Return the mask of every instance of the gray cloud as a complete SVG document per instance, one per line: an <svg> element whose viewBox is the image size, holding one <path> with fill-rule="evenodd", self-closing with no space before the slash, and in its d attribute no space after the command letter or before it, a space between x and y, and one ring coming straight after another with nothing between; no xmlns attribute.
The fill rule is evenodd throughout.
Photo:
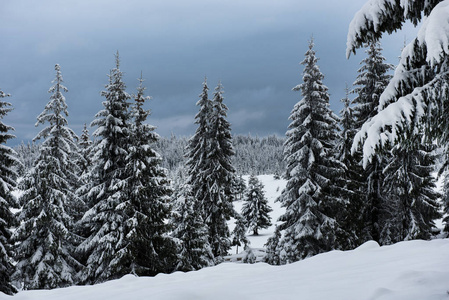
<svg viewBox="0 0 449 300"><path fill-rule="evenodd" d="M197 111L196 103L204 76L208 76L211 97L216 83L221 80L225 89L225 102L229 108L229 116L234 133L285 134L288 116L294 104L301 99L300 93L292 92L291 88L301 82L303 68L299 64L307 47L307 40L314 34L320 67L326 77L324 81L332 93L331 106L337 113L341 106L339 100L344 94L345 82L352 84L364 51L346 61L345 50L347 27L354 13L364 4L365 0L319 1L269 0L232 0L156 1L88 0L70 1L46 0L38 1L16 0L1 2L0 35L2 39L2 52L0 58L0 89L13 95L9 100L16 109L4 121L16 128L16 143L34 137L40 129L34 127L36 117L43 109L49 98L48 90L54 77L54 63L60 63L68 91L66 95L70 115L68 124L79 133L84 123L90 123L102 106L100 93L107 81L107 74L114 65L114 52L119 49L121 56L121 68L124 72L129 94L134 92L141 70L146 80L149 95L154 98L147 106L153 110L150 121L161 135L175 134L186 135L195 132L194 117ZM396 63L403 37L385 39L385 55L391 63Z"/></svg>

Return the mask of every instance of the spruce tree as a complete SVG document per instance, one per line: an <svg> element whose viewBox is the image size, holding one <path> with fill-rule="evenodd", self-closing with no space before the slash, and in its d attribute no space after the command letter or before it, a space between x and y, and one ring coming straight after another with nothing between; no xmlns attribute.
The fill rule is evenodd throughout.
<svg viewBox="0 0 449 300"><path fill-rule="evenodd" d="M194 208L195 200L192 194L191 189L187 184L181 188L180 195L175 198L174 210L172 224L174 228L173 231L173 236L178 242L178 262L175 269L179 271L189 271L198 270L204 267L212 266L214 263L214 258L208 239L208 227L205 225L203 220L199 211Z"/></svg>
<svg viewBox="0 0 449 300"><path fill-rule="evenodd" d="M263 190L263 185L253 173L249 179L247 191L246 192L241 214L245 220L247 224L248 229L253 231L253 235L258 235L260 229L268 228L271 224L271 218L269 214L272 210L268 203Z"/></svg>
<svg viewBox="0 0 449 300"><path fill-rule="evenodd" d="M0 166L0 292L10 295L18 292L11 282L11 276L14 270L12 263L13 253L13 245L11 239L11 229L16 223L15 215L11 212L11 208L18 208L18 204L12 192L16 187L16 181L17 175L12 167L18 163L14 152L10 147L6 146L6 142L15 137L10 132L13 128L0 121L0 160L2 163ZM0 119L3 119L12 109L11 104L1 99L9 96L0 89Z"/></svg>
<svg viewBox="0 0 449 300"><path fill-rule="evenodd" d="M346 86L345 91L345 97L341 99L343 106L342 110L340 112L341 138L339 141L338 152L338 156L341 162L348 166L353 158L351 154L351 149L354 137L356 133L354 113L353 109L351 106L351 101L349 97L350 92L348 86Z"/></svg>
<svg viewBox="0 0 449 300"><path fill-rule="evenodd" d="M338 237L342 230L334 216L337 211L342 209L342 204L336 193L335 179L342 175L342 169L340 164L334 157L337 135L337 118L329 108L329 96L327 87L322 82L324 77L317 64L317 58L313 49L314 44L312 39L309 43L309 49L305 55L305 59L300 63L304 65L303 78L303 83L297 86L293 90L302 92L303 97L294 107L290 116L291 123L287 132L284 154L287 165L286 177L288 181L286 186L278 200L287 211L278 219L283 222L279 227L283 234L278 251L283 252L286 262L293 262L320 253L340 248Z"/></svg>
<svg viewBox="0 0 449 300"><path fill-rule="evenodd" d="M393 69L393 65L385 63L385 59L381 53L382 49L379 42L372 42L366 51L367 57L361 61L362 66L358 71L358 75L354 85L355 87L352 92L357 94L353 101L354 106L353 110L355 122L354 126L357 131L361 129L364 124L376 115L380 96L385 89L392 76L387 73ZM360 170L362 175L361 181L361 193L364 197L365 204L362 208L363 228L360 234L362 242L373 239L378 242L381 242L380 234L384 225L380 219L382 219L381 214L383 210L383 206L387 205L389 200L387 196L382 190L384 178L382 173L390 158L386 149L381 152L377 152L373 157L370 164L365 165L364 170ZM357 151L352 156L361 159L362 153ZM358 165L353 165L356 170Z"/></svg>
<svg viewBox="0 0 449 300"><path fill-rule="evenodd" d="M357 94L356 95L352 102L354 105L353 112L355 120L355 127L358 131L363 124L377 114L379 103L380 105L380 97L392 77L389 72L394 69L394 66L385 62L387 60L382 55L382 48L380 42L370 42L366 51L367 57L360 62L361 66L358 71L358 75L353 85L355 86L351 93Z"/></svg>
<svg viewBox="0 0 449 300"><path fill-rule="evenodd" d="M248 229L246 220L240 214L236 213L235 218L235 226L231 234L232 236L232 241L231 245L236 247L236 254L238 254L238 247L243 245L244 249L250 244L250 242L246 236Z"/></svg>
<svg viewBox="0 0 449 300"><path fill-rule="evenodd" d="M280 241L282 237L282 235L279 227L275 225L275 228L274 235L268 238L266 245L265 243L266 250L266 254L264 258L264 261L272 265L279 265L287 263L285 262L281 262L280 255L281 250L280 249Z"/></svg>
<svg viewBox="0 0 449 300"><path fill-rule="evenodd" d="M233 183L233 188L235 196L235 200L241 200L243 199L243 195L246 189L246 185L245 181L242 176L242 175L238 176L235 176L235 179Z"/></svg>
<svg viewBox="0 0 449 300"><path fill-rule="evenodd" d="M120 276L131 273L140 276L153 276L161 272L169 272L173 270L176 257L176 244L168 234L169 228L167 221L170 215L170 208L169 203L171 191L165 169L160 166L163 158L153 149L159 137L154 131L155 127L145 122L150 114L150 110L145 110L143 106L150 98L144 96L145 87L141 76L132 111L134 122L131 127L130 136L131 141L126 160L125 172L128 176L125 184L127 192L116 209L121 211L124 215L124 238L115 245L117 253L110 267L114 269L114 276Z"/></svg>
<svg viewBox="0 0 449 300"><path fill-rule="evenodd" d="M364 186L363 177L363 169L360 163L361 157L359 153L351 154L351 149L356 132L355 125L355 119L353 114L353 110L349 96L349 89L347 86L345 97L341 100L344 106L340 113L340 123L341 129L339 142L337 150L337 157L344 167L343 181L342 198L346 199L345 205L346 209L341 211L338 215L337 219L348 234L348 238L344 244L342 249L350 249L356 247L362 243L362 234L364 226L364 220L360 214L360 212L364 204L363 198L365 196L361 187Z"/></svg>
<svg viewBox="0 0 449 300"><path fill-rule="evenodd" d="M231 163L231 159L234 154L231 141L230 124L226 121L227 108L223 103L222 88L220 83L215 90L213 102L208 99L208 88L205 80L203 84L203 91L197 104L201 108L195 118L198 126L194 136L189 141L187 156L187 162L189 177L187 183L191 186L193 195L195 199L195 208L201 212L204 221L208 228L209 241L214 256L219 263L224 255L226 255L230 247L230 235L227 222L235 213L232 205L233 197L232 185L235 171Z"/></svg>
<svg viewBox="0 0 449 300"><path fill-rule="evenodd" d="M87 127L87 124L85 122L82 133L79 140L79 146L80 154L83 158L79 163L81 173L80 174L82 178L84 175L89 173L92 162L91 156L90 154L90 150L93 143L89 135L89 131Z"/></svg>
<svg viewBox="0 0 449 300"><path fill-rule="evenodd" d="M187 182L192 188L193 195L196 199L196 209L203 209L201 203L206 196L207 191L207 187L205 184L205 180L206 180L204 171L206 170L208 161L207 157L210 146L210 138L211 126L210 124L212 116L212 103L208 96L207 78L204 79L202 93L199 95L200 99L196 104L200 108L195 117L196 121L195 122L198 126L194 135L189 141L187 148L186 158L187 158L186 164L188 168L188 174L189 176ZM204 213L202 210L201 213L204 217Z"/></svg>
<svg viewBox="0 0 449 300"><path fill-rule="evenodd" d="M118 278L123 275L121 268L117 263L122 257L118 245L127 238L125 228L126 216L122 206L127 196L127 159L130 143L130 122L129 101L131 97L125 90L126 86L122 79L123 74L120 68L120 61L117 51L115 68L111 70L109 77L109 83L105 86L106 90L102 92L104 108L96 114L96 118L90 125L98 127L92 135L97 139L92 148L93 165L89 180L81 190L82 197L89 208L78 224L81 231L85 234L86 238L77 248L77 252L84 258L86 267L81 274L80 281L86 284L92 284Z"/></svg>
<svg viewBox="0 0 449 300"><path fill-rule="evenodd" d="M55 65L56 77L49 91L52 95L43 112L38 116L36 126L49 123L46 127L39 132L35 139L44 139L39 156L36 161L34 166L25 176L20 187L25 191L19 200L23 206L18 216L20 223L12 238L17 245L15 258L17 262L14 280L23 286L23 289L48 289L69 286L76 282L75 274L81 266L73 256L73 251L72 220L71 213L79 200L73 192L76 187L76 174L77 166L73 158L74 153L77 153L76 135L67 125L67 106L62 92L67 92L66 87L62 85L63 80L60 70L60 65Z"/></svg>
<svg viewBox="0 0 449 300"><path fill-rule="evenodd" d="M207 180L204 188L207 192L207 196L203 199L202 203L205 223L209 226L209 241L211 245L214 256L220 261L230 248L230 234L227 222L235 213L233 206L234 195L232 185L235 175L235 170L232 165L231 160L234 153L232 145L232 141L230 123L226 120L227 112L227 108L223 101L223 89L220 82L215 89L213 100L213 112L211 118L209 144L209 149L207 157L207 167L204 171Z"/></svg>

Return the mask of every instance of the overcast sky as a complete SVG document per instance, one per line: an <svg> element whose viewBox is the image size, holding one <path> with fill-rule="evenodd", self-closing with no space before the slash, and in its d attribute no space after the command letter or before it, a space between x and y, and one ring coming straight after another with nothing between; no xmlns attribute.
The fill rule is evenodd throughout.
<svg viewBox="0 0 449 300"><path fill-rule="evenodd" d="M290 90L301 82L302 66L298 64L303 60L309 39L313 35L320 67L331 95L331 108L339 112L346 82L351 85L357 75L356 71L364 56L363 49L348 60L344 57L348 25L355 13L367 0L269 0L167 0L163 1L141 0L35 0L0 1L0 89L12 95L7 99L15 106L4 122L14 127L16 138L11 145L33 139L43 126L35 127L36 118L49 100L48 90L55 76L54 65L59 63L68 91L65 95L69 110L68 125L80 134L84 123L90 124L96 114L102 107L100 94L108 80L107 74L114 66L114 54L119 51L128 93L134 93L142 70L148 94L153 98L148 106L153 112L148 122L158 127L157 131L161 136L178 135L190 135L195 131L194 117L198 109L195 105L201 92L203 79L207 75L211 98L216 83L221 79L233 133L265 136L271 134L284 135L288 125L288 117L293 105L301 99L301 94ZM410 41L416 31L408 27L405 31L383 39L384 55L390 63L396 64L405 38Z"/></svg>

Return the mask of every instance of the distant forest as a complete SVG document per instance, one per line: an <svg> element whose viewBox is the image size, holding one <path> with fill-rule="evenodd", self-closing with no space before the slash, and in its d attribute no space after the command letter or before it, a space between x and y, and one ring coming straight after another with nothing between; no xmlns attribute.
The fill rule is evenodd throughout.
<svg viewBox="0 0 449 300"><path fill-rule="evenodd" d="M283 145L285 141L285 137L281 137L274 135L263 137L248 135L234 135L232 141L235 153L232 161L238 175L246 175L253 174L257 175L268 174L275 174L282 175L285 169L285 162L283 159ZM181 179L185 174L184 166L185 164L185 153L189 138L184 136L180 137L174 135L170 137L162 137L155 143L154 148L163 158L161 165L169 171L169 177L177 181ZM23 166L18 172L21 175L33 167L33 163L39 154L40 143L22 143L14 147Z"/></svg>

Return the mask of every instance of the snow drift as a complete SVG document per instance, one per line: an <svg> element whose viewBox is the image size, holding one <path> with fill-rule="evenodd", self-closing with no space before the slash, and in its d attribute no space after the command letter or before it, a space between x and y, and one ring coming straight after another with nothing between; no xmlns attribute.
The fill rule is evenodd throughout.
<svg viewBox="0 0 449 300"><path fill-rule="evenodd" d="M177 299L190 300L213 299L217 300L242 299L308 299L340 299L344 300L357 299L383 299L425 300L448 299L449 258L449 239L438 239L430 241L408 241L389 246L380 247L374 242L368 242L353 251L334 251L316 256L293 264L282 266L272 266L262 263L250 265L245 264L227 263L193 272L185 273L177 272L169 275L161 274L151 278L139 278L129 275L120 279L93 286L80 286L44 291L23 291L14 296L0 295L0 299L32 300L87 300L106 299L110 300L133 299Z"/></svg>

